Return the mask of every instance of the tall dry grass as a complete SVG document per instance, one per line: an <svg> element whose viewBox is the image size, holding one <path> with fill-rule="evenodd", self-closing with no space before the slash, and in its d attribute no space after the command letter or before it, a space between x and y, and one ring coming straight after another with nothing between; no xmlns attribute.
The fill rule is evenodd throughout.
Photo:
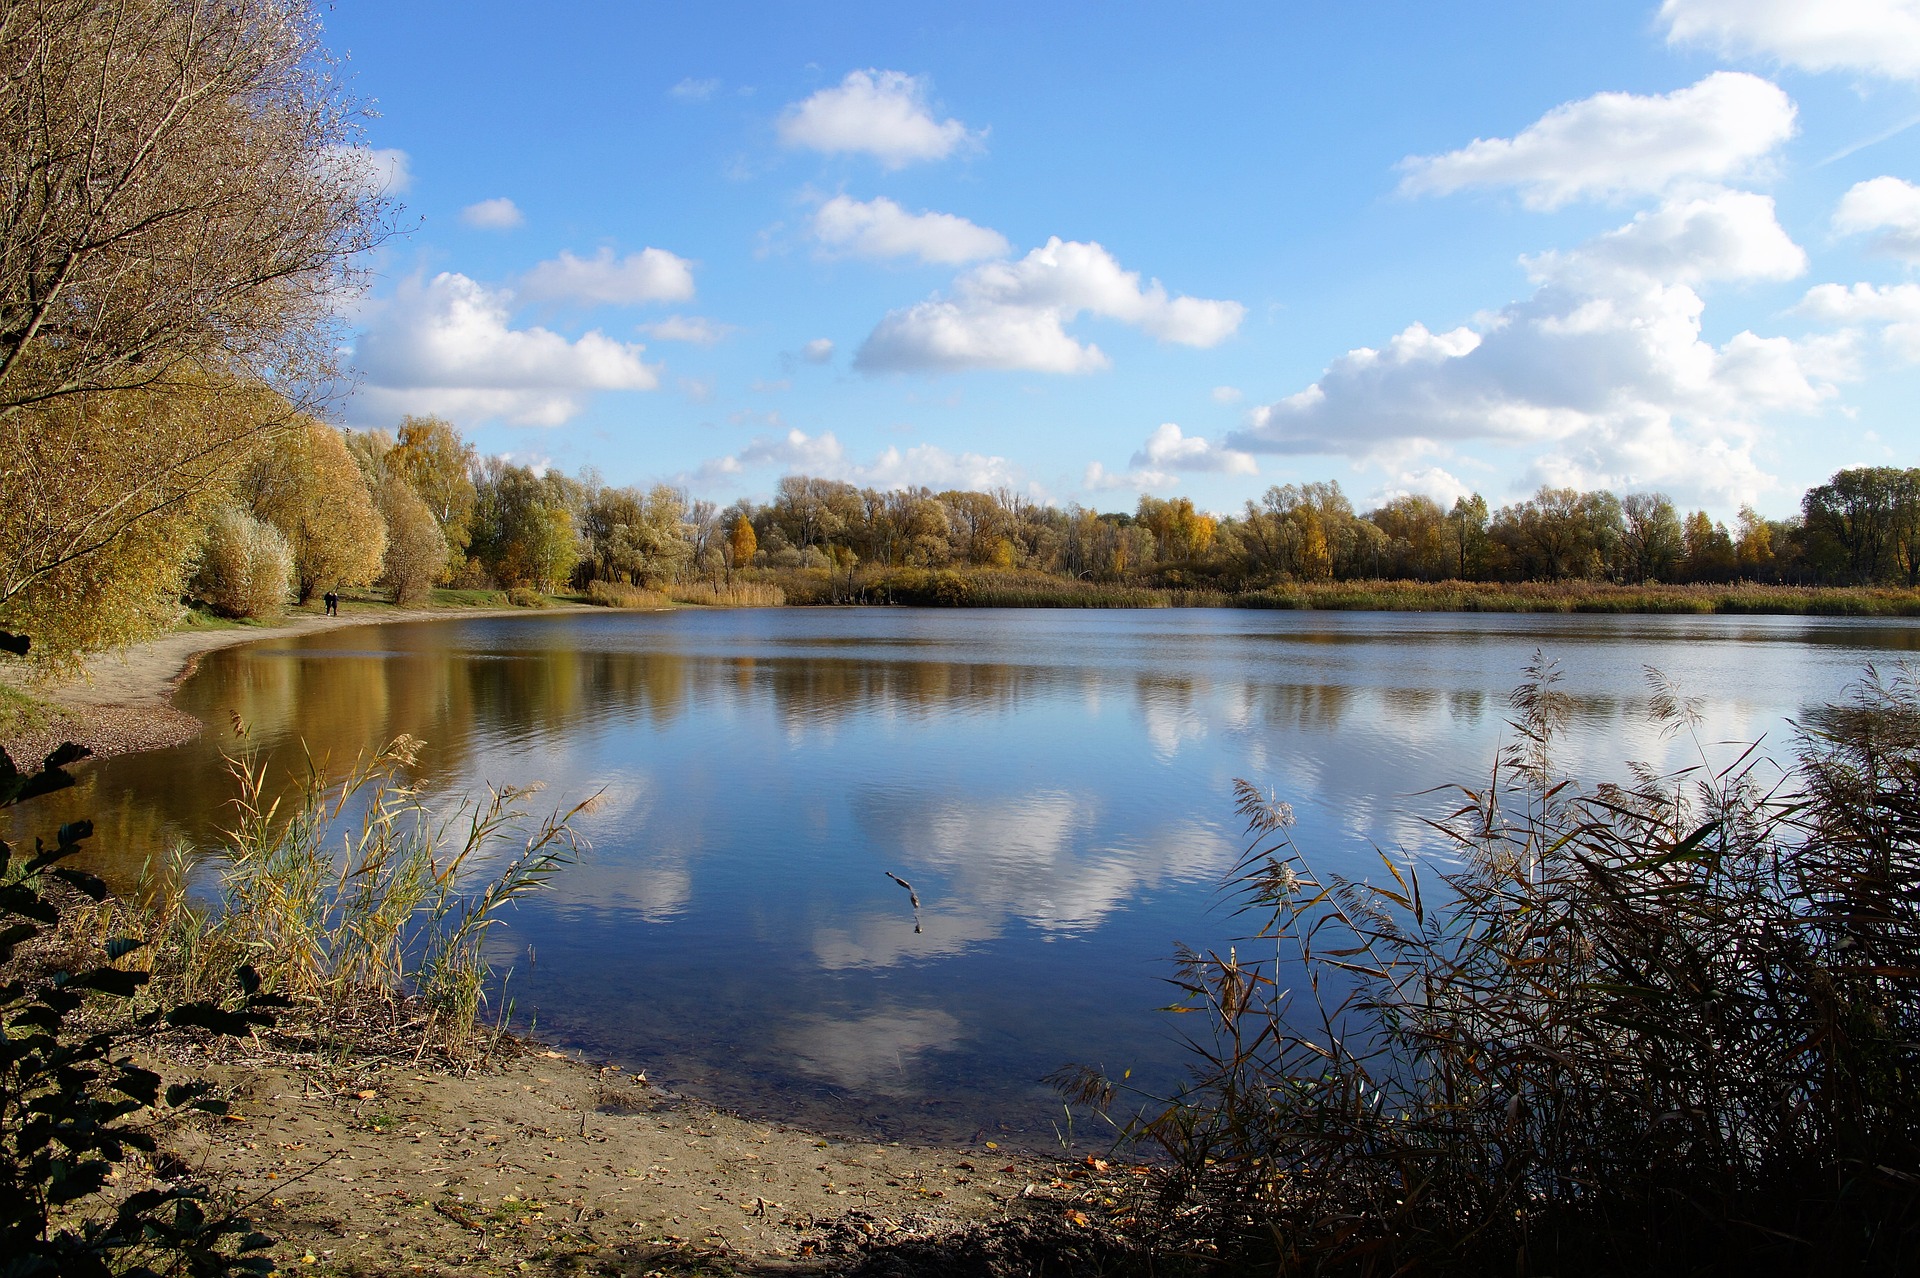
<svg viewBox="0 0 1920 1278"><path fill-rule="evenodd" d="M1878 616L1920 616L1920 592L1892 588L1787 586L1744 582L1729 584L1621 584L1592 581L1489 582L1388 580L1340 582L1292 582L1245 592L1230 599L1235 606L1287 610L1372 610L1530 613L1534 612L1650 614L1754 614Z"/></svg>
<svg viewBox="0 0 1920 1278"><path fill-rule="evenodd" d="M1189 1256L1279 1274L1833 1274L1913 1272L1920 1266L1920 692L1911 673L1867 676L1851 697L1800 726L1791 771L1775 768L1752 746L1725 754L1696 740L1698 762L1665 775L1634 767L1627 783L1581 788L1555 761L1569 706L1543 663L1514 696L1514 740L1482 783L1459 786L1430 827L1458 864L1439 876L1382 856L1377 883L1318 874L1290 834L1290 809L1241 781L1237 794L1253 839L1231 882L1252 932L1229 951L1179 955L1180 1010L1199 1017L1192 1084L1178 1096L1142 1105L1124 1131L1170 1161L1160 1219ZM1082 1070L1058 1079L1076 1099L1114 1112L1122 1094L1112 1081ZM1666 732L1697 733L1692 706L1656 678L1653 713Z"/></svg>
<svg viewBox="0 0 1920 1278"><path fill-rule="evenodd" d="M663 609L670 606L670 600L662 592L628 584L601 580L596 580L588 583L587 594L590 603L613 608L638 609Z"/></svg>
<svg viewBox="0 0 1920 1278"><path fill-rule="evenodd" d="M265 761L242 757L228 761L236 783L235 819L215 857L218 899L204 904L186 892L200 857L184 849L150 883L144 902L157 940L156 975L168 988L193 997L244 962L254 965L267 989L318 1011L317 1025L346 1024L372 1004L386 1010L419 1009L421 1045L457 1057L472 1049L491 971L483 950L490 931L503 924L505 907L541 889L573 859L581 844L570 823L586 804L535 819L524 806L534 789L490 787L485 797L440 813L404 777L422 742L403 735L355 765L344 780L329 786L310 761L297 802L272 798Z"/></svg>
<svg viewBox="0 0 1920 1278"><path fill-rule="evenodd" d="M741 580L725 585L704 581L691 581L670 586L667 594L673 602L702 606L731 608L780 607L788 601L780 586L771 583Z"/></svg>

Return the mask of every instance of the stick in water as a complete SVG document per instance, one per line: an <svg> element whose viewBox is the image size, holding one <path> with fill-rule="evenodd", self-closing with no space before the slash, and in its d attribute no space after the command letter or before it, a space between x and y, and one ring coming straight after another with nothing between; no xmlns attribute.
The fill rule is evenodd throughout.
<svg viewBox="0 0 1920 1278"><path fill-rule="evenodd" d="M910 883L899 876L894 874L890 871L886 871L886 876L908 891L912 908L918 910L920 903Z"/></svg>

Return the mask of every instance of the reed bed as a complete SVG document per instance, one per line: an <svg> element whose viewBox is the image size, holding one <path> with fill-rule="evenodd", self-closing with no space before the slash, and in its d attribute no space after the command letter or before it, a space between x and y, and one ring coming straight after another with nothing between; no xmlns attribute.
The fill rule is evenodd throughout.
<svg viewBox="0 0 1920 1278"><path fill-rule="evenodd" d="M404 777L422 743L405 735L357 763L344 780L328 786L310 760L304 786L292 804L271 797L265 762L242 757L228 761L237 785L234 822L216 856L218 891L214 903L198 903L186 890L201 857L183 848L143 887L155 984L175 997L200 997L217 989L240 964L252 964L266 990L309 1010L318 1032L366 1021L369 1008L386 1011L389 1026L409 1012L421 1049L459 1060L479 1047L479 1020L492 974L483 945L510 905L544 887L575 858L581 843L570 822L587 804L535 820L524 805L534 789L490 787L484 800L460 803L450 814L437 813Z"/></svg>
<svg viewBox="0 0 1920 1278"><path fill-rule="evenodd" d="M1019 608L1158 608L1196 606L1228 606L1234 599L1222 592L1091 581L1032 571L977 569L908 569L888 570L862 579L851 593L856 602L929 606Z"/></svg>
<svg viewBox="0 0 1920 1278"><path fill-rule="evenodd" d="M1278 609L1485 612L1564 612L1646 614L1756 614L1878 616L1920 616L1920 591L1879 588L1812 587L1756 584L1657 584L1628 585L1583 581L1543 582L1367 581L1282 584L1234 596L1230 602L1241 607Z"/></svg>
<svg viewBox="0 0 1920 1278"><path fill-rule="evenodd" d="M1920 1261L1920 696L1910 671L1884 679L1871 670L1851 697L1802 725L1788 772L1753 749L1698 748L1693 766L1586 789L1559 771L1553 751L1570 709L1550 666L1538 663L1514 698L1514 740L1483 783L1458 786L1428 824L1455 868L1438 875L1383 855L1376 882L1318 874L1291 836L1291 810L1242 781L1237 790L1252 841L1230 884L1251 933L1225 953L1180 953L1177 1009L1197 1018L1191 1085L1171 1099L1132 1098L1122 1137L1161 1152L1158 1251L1212 1268L1291 1274L1832 1274L1914 1272ZM1058 1077L1073 1100L1118 1115L1126 1085L1082 1069ZM1667 733L1696 733L1692 707L1656 677L1653 713Z"/></svg>
<svg viewBox="0 0 1920 1278"><path fill-rule="evenodd" d="M787 603L787 596L780 586L768 582L740 581L725 585L702 581L675 584L667 590L672 602L709 607L736 608L779 607Z"/></svg>
<svg viewBox="0 0 1920 1278"><path fill-rule="evenodd" d="M589 583L587 590L588 601L595 605L620 609L664 609L672 606L668 596L662 592L619 582L596 580Z"/></svg>

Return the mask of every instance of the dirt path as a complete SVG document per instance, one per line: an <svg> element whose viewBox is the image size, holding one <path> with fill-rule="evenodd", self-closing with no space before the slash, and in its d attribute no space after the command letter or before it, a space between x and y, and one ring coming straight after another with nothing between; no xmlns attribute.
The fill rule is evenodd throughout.
<svg viewBox="0 0 1920 1278"><path fill-rule="evenodd" d="M451 608L415 609L348 604L337 618L317 613L294 613L277 625L182 631L87 659L80 671L51 682L29 682L25 667L0 668L0 678L57 709L59 717L37 729L0 736L0 745L22 766L39 759L62 741L73 740L103 757L174 745L198 736L204 724L170 704L173 693L204 653L227 647L345 627L409 621L540 615L562 610Z"/></svg>

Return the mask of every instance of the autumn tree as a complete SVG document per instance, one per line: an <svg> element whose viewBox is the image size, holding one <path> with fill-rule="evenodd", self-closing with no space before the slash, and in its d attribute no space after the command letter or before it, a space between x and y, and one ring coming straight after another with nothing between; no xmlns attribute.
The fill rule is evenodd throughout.
<svg viewBox="0 0 1920 1278"><path fill-rule="evenodd" d="M1622 533L1623 515L1620 500L1607 490L1583 492L1570 488L1541 487L1532 498L1501 508L1490 525L1489 536L1504 550L1513 575L1534 579L1594 578L1604 575L1616 557Z"/></svg>
<svg viewBox="0 0 1920 1278"><path fill-rule="evenodd" d="M1687 575L1695 581L1725 581L1732 578L1737 560L1733 542L1725 526L1712 520L1706 511L1699 510L1685 518L1683 525Z"/></svg>
<svg viewBox="0 0 1920 1278"><path fill-rule="evenodd" d="M279 529L293 553L297 597L304 603L323 587L370 584L381 575L388 538L384 521L341 431L308 419L278 440L272 454L256 462L242 482L242 490L252 514Z"/></svg>
<svg viewBox="0 0 1920 1278"><path fill-rule="evenodd" d="M999 505L986 493L950 489L938 494L938 500L945 508L955 550L970 563L987 564L992 560L996 543L1000 539L1002 511Z"/></svg>
<svg viewBox="0 0 1920 1278"><path fill-rule="evenodd" d="M683 494L668 485L657 485L645 494L634 488L602 488L588 501L582 521L594 577L599 579L657 586L680 578L693 563L697 552L687 525L687 503Z"/></svg>
<svg viewBox="0 0 1920 1278"><path fill-rule="evenodd" d="M431 510L408 483L396 473L387 472L372 491L387 532L387 543L380 580L393 590L396 603L407 605L422 603L431 596L433 585L446 575L449 553L447 541Z"/></svg>
<svg viewBox="0 0 1920 1278"><path fill-rule="evenodd" d="M1392 575L1431 580L1455 574L1455 557L1452 537L1446 514L1435 501L1418 493L1394 498L1365 517L1389 539L1388 564Z"/></svg>
<svg viewBox="0 0 1920 1278"><path fill-rule="evenodd" d="M43 573L8 602L3 615L6 628L31 638L36 659L60 665L88 652L124 645L163 633L182 616L181 600L216 492L207 489L174 506L154 513L119 533L108 552L72 557Z"/></svg>
<svg viewBox="0 0 1920 1278"><path fill-rule="evenodd" d="M0 412L99 389L165 384L186 371L291 386L329 373L339 288L353 276L354 257L384 237L389 206L367 152L353 150L355 110L331 75L317 17L307 0L9 0L0 14L0 374Z"/></svg>
<svg viewBox="0 0 1920 1278"><path fill-rule="evenodd" d="M10 0L0 8L0 431L0 501L11 523L0 536L0 600L12 600L49 574L117 581L176 536L132 537L144 522L173 519L246 463L262 438L292 424L292 406L330 377L340 290L353 279L355 255L386 235L388 206L366 152L353 150L353 109L331 77L308 0ZM98 615L73 621L116 643L133 632ZM129 563L67 572L69 564L124 549ZM68 584L9 611L41 616Z"/></svg>
<svg viewBox="0 0 1920 1278"><path fill-rule="evenodd" d="M1771 523L1749 505L1743 505L1738 512L1738 529L1735 539L1735 553L1741 572L1749 577L1772 568L1775 560L1773 529Z"/></svg>
<svg viewBox="0 0 1920 1278"><path fill-rule="evenodd" d="M1621 498L1622 526L1619 562L1619 575L1632 582L1673 581L1687 552L1680 518L1670 498L1659 492L1636 492Z"/></svg>
<svg viewBox="0 0 1920 1278"><path fill-rule="evenodd" d="M278 612L289 599L294 559L285 537L274 527L233 505L217 510L207 532L191 587L193 594L217 612L229 617L268 617Z"/></svg>
<svg viewBox="0 0 1920 1278"><path fill-rule="evenodd" d="M177 613L178 585L212 513L225 499L230 459L257 451L263 440L251 425L286 414L285 403L263 391L204 380L171 388L148 387L56 398L6 416L10 437L0 448L0 622L35 634L37 651L125 643L144 636ZM113 554L126 561L84 567L84 562ZM133 536L146 523L161 525L151 536ZM180 562L162 562L162 550L170 546Z"/></svg>
<svg viewBox="0 0 1920 1278"><path fill-rule="evenodd" d="M464 564L471 537L471 523L477 494L472 476L477 460L476 449L462 439L453 425L437 417L407 416L400 422L394 447L387 455L387 465L410 484L431 511L447 544L451 571L457 571Z"/></svg>
<svg viewBox="0 0 1920 1278"><path fill-rule="evenodd" d="M795 547L803 548L824 543L844 528L845 523L843 511L849 507L848 502L834 498L853 494L852 486L841 482L802 475L784 476L778 483L774 500L768 509L768 515L780 528L787 541Z"/></svg>
<svg viewBox="0 0 1920 1278"><path fill-rule="evenodd" d="M554 471L536 475L531 469L487 458L477 477L471 549L500 585L557 589L568 580L586 549L579 526L589 498L582 485Z"/></svg>
<svg viewBox="0 0 1920 1278"><path fill-rule="evenodd" d="M1484 497L1476 492L1456 499L1448 515L1448 523L1457 562L1457 575L1461 580L1476 579L1484 574L1488 548L1489 507Z"/></svg>
<svg viewBox="0 0 1920 1278"><path fill-rule="evenodd" d="M730 582L732 573L736 570L751 567L758 549L757 537L751 522L745 514L741 512L735 519L725 545L727 553L726 563Z"/></svg>
<svg viewBox="0 0 1920 1278"><path fill-rule="evenodd" d="M1135 521L1153 535L1156 559L1168 563L1185 563L1205 554L1214 543L1218 523L1210 516L1196 511L1190 498L1161 499L1143 494L1136 505Z"/></svg>
<svg viewBox="0 0 1920 1278"><path fill-rule="evenodd" d="M1358 527L1352 506L1337 481L1269 487L1258 506L1249 502L1242 530L1242 542L1254 556L1277 570L1307 580L1321 580L1348 573L1357 562L1371 557L1372 546Z"/></svg>

